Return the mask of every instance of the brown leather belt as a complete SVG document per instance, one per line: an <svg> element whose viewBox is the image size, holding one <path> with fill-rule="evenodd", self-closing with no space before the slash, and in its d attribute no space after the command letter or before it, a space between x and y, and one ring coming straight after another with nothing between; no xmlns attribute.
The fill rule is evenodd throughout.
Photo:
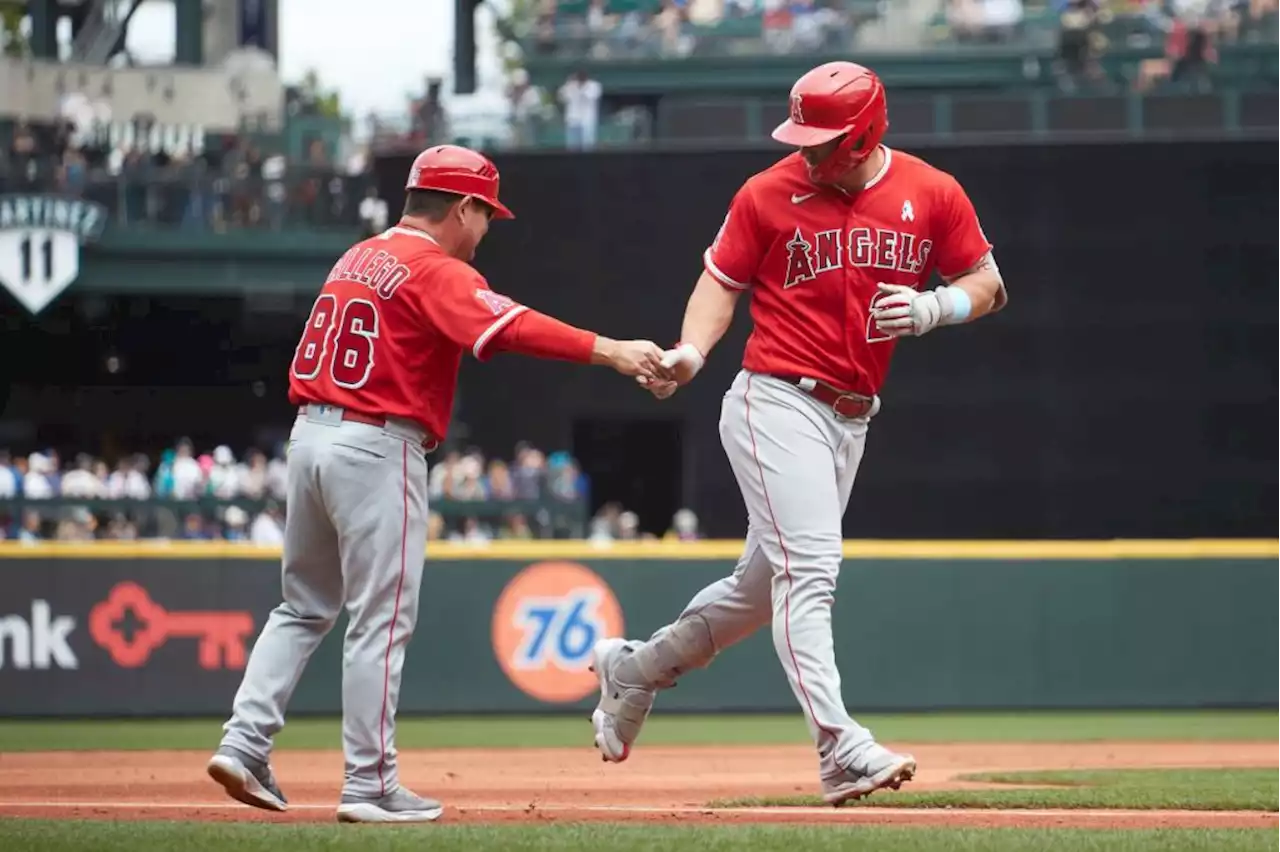
<svg viewBox="0 0 1280 852"><path fill-rule="evenodd" d="M370 425L381 428L387 426L387 420L385 416L374 415L343 408L342 420ZM433 452L439 445L439 441L427 432L422 441L422 446L425 452ZM305 404L299 407L299 413L305 415L307 406Z"/></svg>
<svg viewBox="0 0 1280 852"><path fill-rule="evenodd" d="M816 380L809 380L814 382L812 389L804 387L807 383L802 377L788 375L770 374L775 378L788 382L831 408L836 415L848 419L864 417L873 411L875 398L849 391L843 391Z"/></svg>

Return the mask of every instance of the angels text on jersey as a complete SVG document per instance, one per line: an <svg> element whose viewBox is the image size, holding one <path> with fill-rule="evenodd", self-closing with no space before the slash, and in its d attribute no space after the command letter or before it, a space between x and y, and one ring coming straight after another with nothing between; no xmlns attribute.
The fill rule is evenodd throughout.
<svg viewBox="0 0 1280 852"><path fill-rule="evenodd" d="M810 281L827 272L848 267L852 268L889 270L919 276L923 273L933 244L930 239L922 239L912 233L881 228L857 227L848 230L836 229L807 233L797 226L790 240L785 243L787 254L787 267L783 285L785 289Z"/></svg>

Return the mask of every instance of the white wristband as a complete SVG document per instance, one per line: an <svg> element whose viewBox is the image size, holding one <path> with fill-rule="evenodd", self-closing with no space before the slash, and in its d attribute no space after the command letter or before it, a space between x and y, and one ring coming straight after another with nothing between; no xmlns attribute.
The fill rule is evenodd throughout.
<svg viewBox="0 0 1280 852"><path fill-rule="evenodd" d="M705 363L705 359L701 352L694 345L687 343L682 343L664 353L662 360L662 366L670 368L682 362L690 366L693 375L699 372Z"/></svg>
<svg viewBox="0 0 1280 852"><path fill-rule="evenodd" d="M963 323L970 316L972 309L972 302L970 296L964 289L954 285L949 285L937 289L936 293L942 310L941 324L947 325Z"/></svg>

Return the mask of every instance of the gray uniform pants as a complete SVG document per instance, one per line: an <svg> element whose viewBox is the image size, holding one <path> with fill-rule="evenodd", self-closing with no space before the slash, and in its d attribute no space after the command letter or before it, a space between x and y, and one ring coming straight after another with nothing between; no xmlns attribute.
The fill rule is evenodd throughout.
<svg viewBox="0 0 1280 852"><path fill-rule="evenodd" d="M680 618L698 614L707 622L717 650L735 644L765 625L771 625L775 650L817 747L822 777L833 777L849 764L851 756L873 740L870 732L851 718L844 705L832 634L832 608L842 557L842 520L864 448L870 418L842 420L824 405L783 380L742 371L724 397L718 430L749 514L745 549L732 575L707 586L690 601Z"/></svg>
<svg viewBox="0 0 1280 852"><path fill-rule="evenodd" d="M394 419L382 427L342 420L342 409L312 405L298 417L290 437L287 470L288 488L282 572L283 601L271 614L253 647L222 743L266 762L276 733L283 727L286 707L310 657L345 608L350 619L344 641L342 693L345 766L344 794L377 798L398 788L394 722L405 652L416 623L427 532L427 467L422 444L424 432L414 424Z"/></svg>

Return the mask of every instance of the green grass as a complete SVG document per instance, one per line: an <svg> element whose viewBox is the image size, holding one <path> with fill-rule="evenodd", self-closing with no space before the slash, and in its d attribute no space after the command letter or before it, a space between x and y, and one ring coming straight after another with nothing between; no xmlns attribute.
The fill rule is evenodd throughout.
<svg viewBox="0 0 1280 852"><path fill-rule="evenodd" d="M1223 711L990 713L857 714L858 719L885 742L1003 742L1133 740L1276 740L1279 717L1274 710L1258 711ZM213 747L221 736L221 719L141 720L0 720L0 752L42 750L131 749L203 749ZM590 726L584 713L571 716L400 718L396 739L399 748L466 747L575 747L590 744ZM706 744L711 745L806 743L810 740L801 715L680 716L655 713L645 727L644 745ZM335 718L302 718L289 721L277 741L280 749L334 749L340 744L340 722Z"/></svg>
<svg viewBox="0 0 1280 852"><path fill-rule="evenodd" d="M547 850L562 852L649 852L694 849L707 852L796 852L849 852L854 849L881 852L1171 852L1252 852L1276 849L1278 834L1276 830L1159 830L1155 831L974 829L939 830L930 828L803 826L738 826L674 827L585 824L571 825L364 827L312 825L75 822L0 820L0 848L30 852L138 852L179 849L185 852L276 852L305 849L309 852L390 852L428 850L435 852L529 852Z"/></svg>
<svg viewBox="0 0 1280 852"><path fill-rule="evenodd" d="M984 773L958 776L962 780L1000 784L1051 785L1041 789L979 789L912 792L908 790L875 795L850 806L864 805L909 808L1029 809L1159 809L1276 811L1280 790L1275 769L1194 769L1091 770ZM738 799L714 803L722 807L798 806L823 805L820 796Z"/></svg>

